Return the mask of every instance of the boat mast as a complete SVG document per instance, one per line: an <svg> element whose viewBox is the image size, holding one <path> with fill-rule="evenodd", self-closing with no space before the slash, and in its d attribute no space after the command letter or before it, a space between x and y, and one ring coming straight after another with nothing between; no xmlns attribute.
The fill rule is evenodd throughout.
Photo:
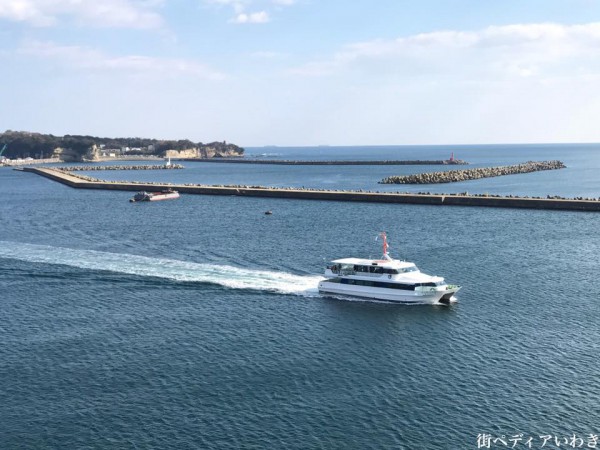
<svg viewBox="0 0 600 450"><path fill-rule="evenodd" d="M387 237L386 232L382 232L381 231L380 236L382 238L383 244L382 242L383 250L383 254L382 259L385 260L389 260L393 259L389 256L388 252L388 248Z"/></svg>

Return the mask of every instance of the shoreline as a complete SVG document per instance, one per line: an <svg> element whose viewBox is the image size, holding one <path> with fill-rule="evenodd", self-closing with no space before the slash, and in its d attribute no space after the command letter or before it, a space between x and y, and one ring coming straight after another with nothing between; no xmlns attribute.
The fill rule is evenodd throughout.
<svg viewBox="0 0 600 450"><path fill-rule="evenodd" d="M414 204L445 206L472 206L556 210L587 211L600 211L600 200L596 199L579 200L573 199L512 197L477 196L458 194L387 193L367 191L343 191L297 188L274 188L258 186L226 186L140 182L112 182L83 177L47 168L24 167L22 171L36 174L66 185L73 188L87 189L131 191L148 191L171 188L183 193L199 195L220 195L333 201Z"/></svg>

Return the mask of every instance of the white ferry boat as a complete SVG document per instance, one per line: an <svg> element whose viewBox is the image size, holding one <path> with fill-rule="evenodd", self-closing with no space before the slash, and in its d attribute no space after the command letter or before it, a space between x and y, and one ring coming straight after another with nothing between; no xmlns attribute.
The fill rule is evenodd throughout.
<svg viewBox="0 0 600 450"><path fill-rule="evenodd" d="M456 301L454 294L459 290L460 286L446 284L443 277L431 276L420 272L414 263L392 259L388 253L387 237L385 233L380 234L383 241L383 256L379 260L348 258L334 260L326 266L325 275L326 279L320 282L318 288L320 293L363 298L410 304L449 304Z"/></svg>

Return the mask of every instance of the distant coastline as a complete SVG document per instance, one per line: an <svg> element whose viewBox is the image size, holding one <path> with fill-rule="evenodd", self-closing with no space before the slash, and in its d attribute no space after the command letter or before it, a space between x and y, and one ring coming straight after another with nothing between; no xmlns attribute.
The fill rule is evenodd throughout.
<svg viewBox="0 0 600 450"><path fill-rule="evenodd" d="M33 132L8 130L0 134L0 162L7 159L11 161L30 158L36 160L49 159L56 159L67 162L99 161L116 159L149 157L151 158L172 157L224 158L244 155L244 149L234 144L223 141L217 141L208 143L194 142L187 139L175 140L161 140L145 138L113 138L77 135L70 135L58 136Z"/></svg>

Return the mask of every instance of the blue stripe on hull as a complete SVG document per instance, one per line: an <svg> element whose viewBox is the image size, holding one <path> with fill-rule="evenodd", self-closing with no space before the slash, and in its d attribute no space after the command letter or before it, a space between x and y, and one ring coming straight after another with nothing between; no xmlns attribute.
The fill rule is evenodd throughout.
<svg viewBox="0 0 600 450"><path fill-rule="evenodd" d="M405 295L401 296L397 295L392 295L388 292L375 292L371 289L368 291L362 292L355 286L353 286L354 289L345 290L335 289L331 289L327 287L323 288L319 285L319 292L322 294L338 295L366 299L397 303L412 304L437 304L445 292L440 292L439 295L432 296L410 295Z"/></svg>

